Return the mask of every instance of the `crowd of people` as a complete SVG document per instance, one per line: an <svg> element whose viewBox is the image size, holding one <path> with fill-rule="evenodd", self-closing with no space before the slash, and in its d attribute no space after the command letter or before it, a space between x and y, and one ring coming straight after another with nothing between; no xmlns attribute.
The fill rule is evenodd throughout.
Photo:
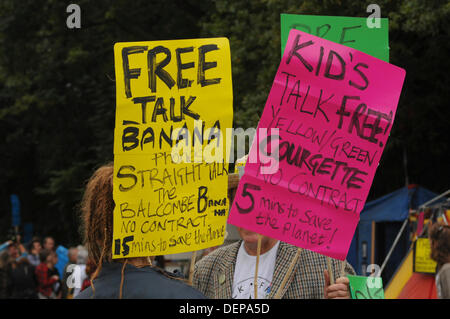
<svg viewBox="0 0 450 319"><path fill-rule="evenodd" d="M20 235L16 235L14 239L7 241L0 246L0 299L67 299L74 298L81 291L90 285L90 281L86 272L87 256L87 251L83 246L71 247L67 252L68 261L61 274L57 269L58 259L54 237L48 236L42 239L35 237L28 243L22 243ZM77 280L81 280L82 284L78 286L67 284L68 278L73 271L67 271L70 264L77 265L79 277Z"/></svg>

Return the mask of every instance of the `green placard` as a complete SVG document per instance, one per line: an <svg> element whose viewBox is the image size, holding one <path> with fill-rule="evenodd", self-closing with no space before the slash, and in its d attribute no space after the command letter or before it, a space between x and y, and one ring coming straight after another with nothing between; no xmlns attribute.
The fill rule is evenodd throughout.
<svg viewBox="0 0 450 319"><path fill-rule="evenodd" d="M369 277L346 275L349 279L350 283L350 287L351 295L352 299L384 299L384 293L382 281L382 277Z"/></svg>
<svg viewBox="0 0 450 319"><path fill-rule="evenodd" d="M304 15L286 14L281 14L281 50L283 55L289 32L292 28L315 35L331 41L345 45L361 51L384 61L389 62L388 18L381 18L380 28L369 28L367 25L367 18L353 17L327 16Z"/></svg>

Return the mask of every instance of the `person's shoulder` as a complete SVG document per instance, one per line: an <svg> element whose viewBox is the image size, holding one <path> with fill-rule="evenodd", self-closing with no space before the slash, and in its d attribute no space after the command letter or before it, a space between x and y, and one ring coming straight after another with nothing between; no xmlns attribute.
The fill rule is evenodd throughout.
<svg viewBox="0 0 450 319"><path fill-rule="evenodd" d="M202 299L206 298L202 293L193 287L189 285L180 279L172 278L168 278L161 274L161 278L167 283L168 293L169 291L168 298L187 298Z"/></svg>
<svg viewBox="0 0 450 319"><path fill-rule="evenodd" d="M447 263L443 265L441 269L445 269L446 270L450 269L450 263Z"/></svg>
<svg viewBox="0 0 450 319"><path fill-rule="evenodd" d="M76 295L74 298L75 299L90 299L92 295L92 289L89 285L89 287L87 287Z"/></svg>
<svg viewBox="0 0 450 319"><path fill-rule="evenodd" d="M450 279L450 263L447 263L445 264L440 268L438 274L439 272L440 276L442 276L449 277Z"/></svg>
<svg viewBox="0 0 450 319"><path fill-rule="evenodd" d="M224 245L216 249L206 256L204 257L213 256L221 256L229 253L234 250L239 249L241 242L242 241L237 241L226 245Z"/></svg>
<svg viewBox="0 0 450 319"><path fill-rule="evenodd" d="M204 299L205 296L182 280L163 271L152 268L142 268L135 271L132 281L134 285L138 285L142 287L142 291L146 291L148 295L142 297L157 298L183 298ZM158 287L158 291L152 290L148 290L148 287Z"/></svg>
<svg viewBox="0 0 450 319"><path fill-rule="evenodd" d="M196 263L196 267L203 267L215 264L220 261L223 261L229 259L232 254L236 253L239 248L241 241L238 241L224 246L222 246L216 249L207 255L203 257Z"/></svg>

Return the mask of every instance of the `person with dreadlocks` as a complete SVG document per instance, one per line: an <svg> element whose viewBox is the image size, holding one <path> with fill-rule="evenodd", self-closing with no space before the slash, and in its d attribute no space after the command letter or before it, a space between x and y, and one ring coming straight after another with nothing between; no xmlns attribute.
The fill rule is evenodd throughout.
<svg viewBox="0 0 450 319"><path fill-rule="evenodd" d="M113 212L115 204L113 200L113 163L98 168L88 182L81 205L82 234L84 238L85 245L88 249L89 259L93 265L94 270L90 276L91 285L76 296L76 299L86 299L90 298L109 299L125 298L136 299L205 299L204 295L197 290L188 285L181 279L152 265L152 259L148 257L143 257L119 259L112 259L113 217Z"/></svg>

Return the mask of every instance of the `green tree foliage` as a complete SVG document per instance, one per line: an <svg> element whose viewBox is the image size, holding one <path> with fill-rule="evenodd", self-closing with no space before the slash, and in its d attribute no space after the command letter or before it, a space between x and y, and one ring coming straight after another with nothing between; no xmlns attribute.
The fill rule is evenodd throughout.
<svg viewBox="0 0 450 319"><path fill-rule="evenodd" d="M33 223L36 231L42 235L52 234L62 243L79 243L78 228L78 207L86 181L96 167L113 160L113 138L115 111L115 91L113 45L117 42L199 37L198 20L206 14L204 7L192 1L76 1L81 9L81 29L68 29L66 25L66 7L72 2L56 0L36 0L12 1L1 0L0 6L0 130L3 140L0 146L2 161L0 168L1 198L1 211L0 234L4 234L11 224L9 194L18 194L22 205L22 221Z"/></svg>
<svg viewBox="0 0 450 319"><path fill-rule="evenodd" d="M81 8L81 29L67 29L66 24L66 8L72 1L48 0L0 0L0 133L2 137L0 175L0 234L5 234L11 224L9 194L19 194L22 206L22 221L33 223L37 233L54 235L59 242L67 245L78 243L78 207L86 181L96 167L113 159L113 138L115 107L113 48L114 42L226 36L230 39L233 73L235 127L256 127L280 60L280 13L356 16L367 16L366 7L371 2L328 0L285 0L209 1L177 0L169 1L81 0L76 2ZM409 183L418 183L436 192L444 191L448 187L449 121L448 99L449 5L446 1L384 1L378 1L382 15L390 20L391 62L407 69L407 77L390 140L375 178L371 193L372 198L404 186L403 152L407 150Z"/></svg>

